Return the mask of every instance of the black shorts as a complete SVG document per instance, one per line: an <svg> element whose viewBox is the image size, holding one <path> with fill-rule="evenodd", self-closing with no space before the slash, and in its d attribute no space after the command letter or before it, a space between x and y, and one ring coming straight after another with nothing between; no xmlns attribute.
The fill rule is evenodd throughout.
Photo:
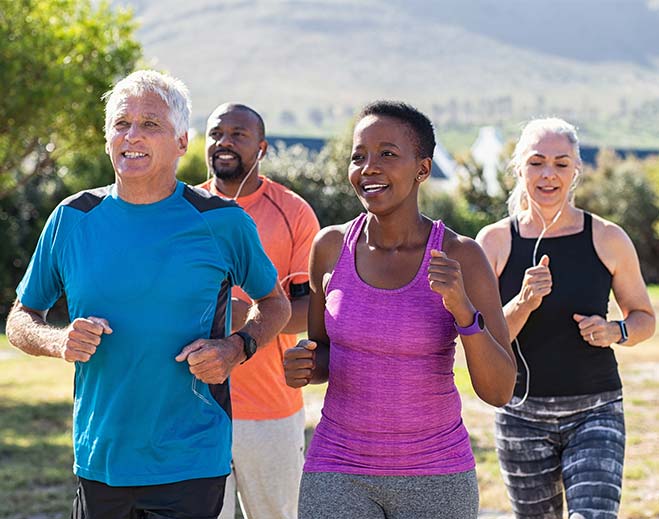
<svg viewBox="0 0 659 519"><path fill-rule="evenodd" d="M112 487L100 482L78 478L78 486L72 509L71 519L216 519L222 508L225 486L227 476L196 479L167 484L144 486Z"/></svg>

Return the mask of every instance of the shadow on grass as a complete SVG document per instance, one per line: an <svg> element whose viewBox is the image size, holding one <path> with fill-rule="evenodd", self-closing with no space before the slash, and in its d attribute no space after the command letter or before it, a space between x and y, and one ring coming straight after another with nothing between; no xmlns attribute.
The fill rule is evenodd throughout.
<svg viewBox="0 0 659 519"><path fill-rule="evenodd" d="M74 491L74 478L72 473L71 422L71 402L47 402L33 403L17 402L5 399L0 401L0 518L18 518L37 517L50 518L67 517Z"/></svg>
<svg viewBox="0 0 659 519"><path fill-rule="evenodd" d="M47 437L54 434L58 435L71 429L72 405L70 401L28 403L3 399L0 403L0 440L9 436L34 437L33 436Z"/></svg>

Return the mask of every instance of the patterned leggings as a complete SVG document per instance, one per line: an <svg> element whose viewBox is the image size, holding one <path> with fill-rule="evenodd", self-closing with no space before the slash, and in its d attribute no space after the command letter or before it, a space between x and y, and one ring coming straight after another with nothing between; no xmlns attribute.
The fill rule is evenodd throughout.
<svg viewBox="0 0 659 519"><path fill-rule="evenodd" d="M563 517L563 491L566 499L570 519L615 519L620 504L625 442L625 430L621 390L598 394L564 397L530 397L521 407L513 408L506 406L496 413L496 444L501 470L517 519L559 519ZM520 399L513 398L512 405Z"/></svg>

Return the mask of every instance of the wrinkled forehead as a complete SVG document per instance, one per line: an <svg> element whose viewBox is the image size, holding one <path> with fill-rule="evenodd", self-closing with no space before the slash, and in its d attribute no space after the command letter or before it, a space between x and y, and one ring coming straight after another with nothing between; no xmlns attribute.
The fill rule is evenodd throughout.
<svg viewBox="0 0 659 519"><path fill-rule="evenodd" d="M158 94L148 92L140 95L127 95L117 98L114 105L113 116L115 117L129 113L141 114L145 115L147 114L156 117L168 116L170 111L168 105Z"/></svg>

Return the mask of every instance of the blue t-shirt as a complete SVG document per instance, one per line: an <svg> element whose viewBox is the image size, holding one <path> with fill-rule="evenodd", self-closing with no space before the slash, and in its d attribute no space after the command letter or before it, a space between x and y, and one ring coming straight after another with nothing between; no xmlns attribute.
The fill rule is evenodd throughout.
<svg viewBox="0 0 659 519"><path fill-rule="evenodd" d="M78 476L116 486L152 485L229 474L231 454L231 425L228 383L210 386L194 378L187 363L173 360L183 347L198 338L225 337L230 331L230 286L239 285L255 300L271 293L278 275L263 250L253 221L240 207L178 181L174 194L154 204L133 205L118 198L115 186L82 192L62 202L49 217L26 273L16 292L24 306L42 311L51 307L62 293L66 294L70 318L95 316L107 319L114 333L102 336L100 347L87 363L76 362L73 417L74 471Z"/></svg>

